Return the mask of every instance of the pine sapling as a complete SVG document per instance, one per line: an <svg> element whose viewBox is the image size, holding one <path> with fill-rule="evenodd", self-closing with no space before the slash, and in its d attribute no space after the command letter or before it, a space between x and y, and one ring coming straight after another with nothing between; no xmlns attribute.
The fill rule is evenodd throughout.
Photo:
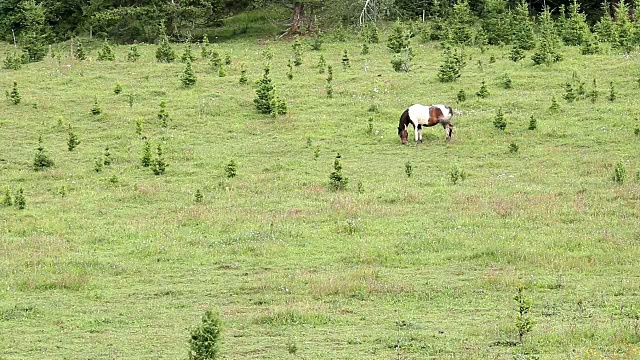
<svg viewBox="0 0 640 360"><path fill-rule="evenodd" d="M413 166L411 162L409 161L408 160L405 164L405 173L409 179L412 176L413 172Z"/></svg>
<svg viewBox="0 0 640 360"><path fill-rule="evenodd" d="M349 58L347 49L345 49L343 53L342 59L342 63L343 67L345 70L350 67L350 60Z"/></svg>
<svg viewBox="0 0 640 360"><path fill-rule="evenodd" d="M86 56L87 56L82 43L76 38L71 44L75 43L75 47L73 48L72 55L75 59L82 61L82 60L86 60Z"/></svg>
<svg viewBox="0 0 640 360"><path fill-rule="evenodd" d="M102 47L99 51L98 53L97 60L102 61L115 61L115 55L114 51L112 47L109 43L107 39L105 39L105 40Z"/></svg>
<svg viewBox="0 0 640 360"><path fill-rule="evenodd" d="M484 80L482 80L481 88L479 90L476 94L477 96L481 98L485 98L489 96L490 93L489 92Z"/></svg>
<svg viewBox="0 0 640 360"><path fill-rule="evenodd" d="M136 128L135 132L138 136L142 135L143 125L144 120L142 118L138 118L136 121Z"/></svg>
<svg viewBox="0 0 640 360"><path fill-rule="evenodd" d="M614 170L613 180L618 184L623 184L625 180L626 176L626 170L623 165L622 162L618 162Z"/></svg>
<svg viewBox="0 0 640 360"><path fill-rule="evenodd" d="M288 69L286 75L289 80L293 79L293 66L290 58L287 65Z"/></svg>
<svg viewBox="0 0 640 360"><path fill-rule="evenodd" d="M167 128L168 126L169 119L169 115L167 111L166 110L166 103L163 99L160 103L160 109L157 115L158 118L160 122L162 128Z"/></svg>
<svg viewBox="0 0 640 360"><path fill-rule="evenodd" d="M15 196L15 200L14 202L16 207L21 210L26 208L26 200L24 195L24 191L22 187L20 187L17 192Z"/></svg>
<svg viewBox="0 0 640 360"><path fill-rule="evenodd" d="M17 82L15 81L14 80L12 89L8 96L11 103L15 105L17 105L20 103L21 99L21 97L18 90Z"/></svg>
<svg viewBox="0 0 640 360"><path fill-rule="evenodd" d="M204 198L202 193L199 188L198 190L197 188L195 195L195 202L198 203L202 203Z"/></svg>
<svg viewBox="0 0 640 360"><path fill-rule="evenodd" d="M102 108L101 108L97 98L97 97L98 96L94 97L94 103L90 111L92 115L98 115L102 113Z"/></svg>
<svg viewBox="0 0 640 360"><path fill-rule="evenodd" d="M227 73L226 70L226 66L224 65L220 65L218 71L218 76L221 77L226 77Z"/></svg>
<svg viewBox="0 0 640 360"><path fill-rule="evenodd" d="M73 151L78 144L79 146L80 142L77 136L73 131L71 126L69 123L68 130L68 138L67 143L68 147L68 151Z"/></svg>
<svg viewBox="0 0 640 360"><path fill-rule="evenodd" d="M230 55L228 54L225 55L224 63L225 65L230 66L232 63L232 59Z"/></svg>
<svg viewBox="0 0 640 360"><path fill-rule="evenodd" d="M182 74L181 79L181 80L183 87L188 88L193 87L195 84L197 79L194 71L192 65L191 60L187 58L185 68Z"/></svg>
<svg viewBox="0 0 640 360"><path fill-rule="evenodd" d="M164 174L168 165L164 159L163 154L163 152L161 144L158 144L157 149L157 154L156 158L152 161L152 170L155 175L160 175Z"/></svg>
<svg viewBox="0 0 640 360"><path fill-rule="evenodd" d="M220 335L222 327L222 323L220 317L208 309L203 316L200 325L192 330L191 331L189 341L189 348L188 360L214 360L219 358Z"/></svg>
<svg viewBox="0 0 640 360"><path fill-rule="evenodd" d="M529 123L528 130L536 130L537 126L537 121L533 114L531 115Z"/></svg>
<svg viewBox="0 0 640 360"><path fill-rule="evenodd" d="M555 96L552 96L550 110L555 111L559 110L560 107Z"/></svg>
<svg viewBox="0 0 640 360"><path fill-rule="evenodd" d="M5 191L3 199L2 204L4 207L9 207L13 205L13 199L11 195L11 191L9 186L8 185L5 187Z"/></svg>
<svg viewBox="0 0 640 360"><path fill-rule="evenodd" d="M143 146L143 150L141 158L141 165L144 167L150 167L152 163L152 159L151 144L147 141L146 140Z"/></svg>
<svg viewBox="0 0 640 360"><path fill-rule="evenodd" d="M54 164L53 160L50 159L46 153L43 144L42 136L39 136L38 142L38 146L36 154L34 158L33 167L36 171L42 170L53 166Z"/></svg>
<svg viewBox="0 0 640 360"><path fill-rule="evenodd" d="M505 130L507 124L503 113L502 108L499 108L494 119L493 123L496 129L503 131Z"/></svg>
<svg viewBox="0 0 640 360"><path fill-rule="evenodd" d="M240 84L246 84L248 83L247 72L246 66L243 64L241 68L241 73L239 81Z"/></svg>
<svg viewBox="0 0 640 360"><path fill-rule="evenodd" d="M112 160L111 159L111 154L108 146L106 146L104 151L103 158L103 163L106 167L107 166L111 165Z"/></svg>
<svg viewBox="0 0 640 360"><path fill-rule="evenodd" d="M298 38L296 38L296 39L293 45L292 46L293 50L294 66L298 66L302 65L302 45Z"/></svg>
<svg viewBox="0 0 640 360"><path fill-rule="evenodd" d="M120 83L116 83L116 84L113 91L116 95L120 94L123 90L123 88L121 84Z"/></svg>
<svg viewBox="0 0 640 360"><path fill-rule="evenodd" d="M505 74L503 78L502 84L505 89L509 89L513 88L513 84L511 79L509 75L507 74Z"/></svg>
<svg viewBox="0 0 640 360"><path fill-rule="evenodd" d="M156 51L156 58L158 62L166 63L170 63L174 61L176 57L175 51L173 49L170 44L167 36L163 35L160 42L159 46Z"/></svg>
<svg viewBox="0 0 640 360"><path fill-rule="evenodd" d="M509 152L512 153L517 153L519 150L519 145L518 147L517 143L510 143L509 148Z"/></svg>
<svg viewBox="0 0 640 360"><path fill-rule="evenodd" d="M129 51L127 54L127 61L132 62L138 62L136 61L140 58L140 54L137 45L133 44L129 49Z"/></svg>
<svg viewBox="0 0 640 360"><path fill-rule="evenodd" d="M187 61L192 62L195 60L195 56L192 53L191 45L192 44L188 43L187 44L182 55L181 56L181 60L183 63L187 63Z"/></svg>
<svg viewBox="0 0 640 360"><path fill-rule="evenodd" d="M345 190L349 179L343 175L342 171L342 167L340 161L341 157L338 153L334 161L334 171L330 174L329 179L329 188L333 191Z"/></svg>
<svg viewBox="0 0 640 360"><path fill-rule="evenodd" d="M368 55L370 53L369 46L367 43L363 43L362 45L360 54L363 55Z"/></svg>
<svg viewBox="0 0 640 360"><path fill-rule="evenodd" d="M531 332L535 323L529 314L531 307L531 300L525 297L523 287L518 287L516 296L513 298L516 302L517 306L517 311L515 323L516 328L518 335L518 340L520 344L523 344L524 336Z"/></svg>
<svg viewBox="0 0 640 360"><path fill-rule="evenodd" d="M226 165L224 170L227 178L232 178L237 176L237 164L234 159L231 159Z"/></svg>
<svg viewBox="0 0 640 360"><path fill-rule="evenodd" d="M319 60L317 67L318 67L319 71L320 74L324 73L327 66L327 65L326 61L323 55L321 53Z"/></svg>
<svg viewBox="0 0 640 360"><path fill-rule="evenodd" d="M608 99L612 102L616 100L617 96L617 93L615 89L614 84L613 82L610 82L610 91Z"/></svg>
<svg viewBox="0 0 640 360"><path fill-rule="evenodd" d="M103 172L102 171L104 167L104 163L103 158L99 157L96 161L94 165L94 171L97 173Z"/></svg>

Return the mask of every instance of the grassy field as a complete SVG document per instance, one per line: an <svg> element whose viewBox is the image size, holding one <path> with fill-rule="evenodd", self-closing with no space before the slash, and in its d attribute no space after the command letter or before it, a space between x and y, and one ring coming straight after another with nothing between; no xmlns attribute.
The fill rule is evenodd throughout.
<svg viewBox="0 0 640 360"><path fill-rule="evenodd" d="M0 207L0 359L186 359L189 334L207 308L220 312L224 325L221 349L224 359L534 359L640 359L640 186L635 176L640 169L640 121L639 54L626 57L609 50L606 55L582 56L577 48L562 48L565 60L552 66L533 66L531 59L513 63L506 48L466 48L467 63L458 82L444 84L436 79L442 51L437 43L414 43L413 71L395 74L390 65L391 54L383 43L371 45L371 55L360 55L361 41L353 37L346 42L327 41L320 52L306 49L291 81L285 75L292 52L291 41L240 40L210 46L233 60L226 77L219 77L194 47L197 84L189 90L181 87L182 63L157 64L154 45L139 45L142 56L137 63L126 62L127 46L116 47L116 62L95 62L97 48L92 49L89 60L77 62L66 56L69 44L60 44L57 56L15 71L0 70L0 87L9 92L15 79L23 101L17 105L0 100L0 187L24 188L27 208ZM412 103L449 104L456 110L454 140L445 145L442 127L424 130L424 144L401 146L396 129L400 113ZM262 76L265 47L273 49L272 77L280 95L287 100L289 114L275 118L257 113L253 103L257 80ZM517 345L515 291L523 285L532 305L533 330ZM145 136L154 148L161 143L169 166L160 177L140 165ZM568 103L561 96L575 73L590 92L595 77L600 94L595 104L586 99ZM327 185L337 152L349 183L346 191L330 191ZM325 96L325 78L316 67L321 53L334 68L334 98ZM39 135L54 167L43 171L32 170ZM108 146L113 163L97 173L94 168ZM505 112L506 131L499 131L492 125L499 107ZM66 150L69 124L81 142L73 151ZM170 125L164 130L156 115L165 100ZM619 163L627 170L623 184L613 182L614 168ZM227 178L224 168L233 159L238 165L236 178ZM484 79L491 94L485 99L474 96ZM468 176L455 184L450 180L453 169L462 169ZM343 69L340 62L344 48L350 52L351 68ZM249 85L238 84L243 63L248 71ZM514 81L512 90L501 87L505 73ZM104 113L90 114L96 96ZM609 82L614 84L618 98L609 102ZM460 89L468 94L465 103L455 101ZM532 114L537 120L537 130L527 130ZM0 44L1 59L12 47ZM561 109L549 110L554 95ZM194 201L197 189L204 195L201 204ZM136 134L136 122L142 119L142 135ZM117 82L124 88L120 95L113 94ZM408 161L414 171L410 178L405 172ZM373 133L366 131L372 115Z"/></svg>

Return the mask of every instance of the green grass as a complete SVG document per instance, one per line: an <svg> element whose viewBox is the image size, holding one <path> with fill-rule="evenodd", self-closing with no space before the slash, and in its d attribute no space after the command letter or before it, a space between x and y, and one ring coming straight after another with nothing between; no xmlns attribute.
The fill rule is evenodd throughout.
<svg viewBox="0 0 640 360"><path fill-rule="evenodd" d="M26 209L0 208L0 359L124 358L186 358L189 333L209 307L220 311L224 323L222 350L225 359L426 359L508 359L517 354L538 355L542 359L640 357L640 267L640 186L633 176L640 168L640 138L632 132L638 125L638 58L614 54L581 57L577 48L563 48L564 62L535 68L530 60L511 62L506 48L466 49L467 65L457 83L437 82L441 50L436 43L416 44L412 73L393 73L390 53L383 44L371 45L369 56L358 55L362 41L325 43L321 52L306 51L292 81L285 78L292 42L273 42L272 77L290 112L275 119L258 113L254 108L255 80L262 76L264 46L250 39L214 45L221 55L230 54L234 61L223 78L200 58L193 63L198 82L185 90L179 79L185 65L155 63L155 46L140 45L140 62L125 63L127 47L116 47L117 62L73 61L65 57L0 72L0 86L8 91L16 80L23 100L18 106L0 100L0 187L25 188ZM412 103L452 105L457 111L453 142L445 145L443 128L425 129L423 145L401 146L396 129L400 113ZM532 301L531 317L537 322L522 345L517 345L515 292L521 284ZM144 140L135 132L138 118L154 152L161 142L168 168L160 177L140 165ZM601 95L594 105L587 99L568 104L561 98L574 70L589 90L595 76ZM327 186L336 153L340 153L344 176L350 178L346 192L331 192ZM42 171L31 170L39 134L55 167ZM334 98L325 97L325 75L315 68L321 53L334 68ZM108 145L113 163L97 173L93 167ZM168 129L161 128L157 114L164 99L170 119ZM501 106L507 123L505 131L496 130L492 121ZM71 152L67 150L68 124L82 143ZM618 161L627 169L624 184L612 180ZM474 96L484 79L491 94L486 100ZM345 48L351 55L351 68L343 70L339 63ZM247 66L250 85L238 85L242 63ZM614 103L605 99L611 80L619 93ZM238 176L228 179L224 167L234 159ZM103 111L99 116L89 114L96 95ZM466 103L454 103L461 88L469 95ZM450 179L453 170L467 174L454 185ZM553 96L559 99L560 111L548 110ZM513 80L513 89L502 88L505 73ZM537 130L527 131L531 114L537 119ZM412 177L404 174L407 161L412 162ZM123 86L121 95L112 93L117 82ZM197 189L203 193L203 202L194 202ZM519 152L509 152L509 144L518 143ZM12 48L0 45L0 58ZM373 115L374 134L366 134Z"/></svg>

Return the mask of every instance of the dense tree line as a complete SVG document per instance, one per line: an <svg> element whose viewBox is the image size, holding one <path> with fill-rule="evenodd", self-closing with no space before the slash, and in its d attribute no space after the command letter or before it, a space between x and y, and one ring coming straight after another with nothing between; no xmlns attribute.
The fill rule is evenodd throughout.
<svg viewBox="0 0 640 360"><path fill-rule="evenodd" d="M0 38L6 41L16 40L53 42L70 38L79 34L93 33L119 41L155 41L163 33L175 40L185 40L195 30L219 25L226 16L269 5L281 6L289 9L289 33L298 33L305 30L312 30L317 26L316 21L319 17L324 25L331 23L356 24L366 0L198 0L42 0L0 0ZM450 16L461 0L374 0L375 10L380 19L415 19L424 15L429 18L439 18ZM500 17L518 6L520 0L467 0L466 5L477 19L494 19L499 23ZM606 13L614 17L619 0L611 0L610 4L604 0L582 0L579 5L589 24L593 25ZM555 17L563 18L563 11L571 6L572 0L546 1ZM531 16L542 11L544 0L531 0L526 3ZM640 0L627 0L630 13L634 12Z"/></svg>

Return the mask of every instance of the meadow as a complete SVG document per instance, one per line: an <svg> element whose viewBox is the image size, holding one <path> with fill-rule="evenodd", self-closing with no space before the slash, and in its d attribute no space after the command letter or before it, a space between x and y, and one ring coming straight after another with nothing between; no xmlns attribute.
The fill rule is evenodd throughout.
<svg viewBox="0 0 640 360"><path fill-rule="evenodd" d="M8 92L16 80L22 102L0 101L0 186L14 194L21 187L25 193L26 208L0 207L0 359L186 359L189 334L207 308L219 312L224 324L221 349L223 359L640 359L640 155L639 53L625 56L607 48L603 55L581 56L578 48L562 47L563 61L549 66L534 66L529 56L520 62L510 61L507 47L465 48L466 66L457 82L441 83L437 76L443 53L439 43L413 41L414 57L410 73L394 73L384 41L370 45L370 55L360 55L362 40L352 34L343 42L329 34L319 52L305 46L301 65L294 68L292 80L286 77L293 41L245 38L209 45L233 61L222 78L193 46L196 85L183 89L180 79L185 64L155 62L156 45L138 45L142 57L136 62L125 61L129 46L116 46L116 62L95 60L100 41L89 44L89 60L72 60L68 43L55 45L55 56L16 71L0 69L0 87ZM449 104L455 109L453 142L446 144L441 126L425 130L423 144L402 146L396 133L400 114L411 104ZM258 113L253 103L257 81L263 74L265 48L272 50L271 75L280 96L287 101L288 114L275 117ZM531 303L532 329L519 344L516 326L517 305L514 298L520 286ZM168 166L164 175L156 175L140 161L146 139L154 149L161 143ZM595 78L600 96L593 104L587 97L569 103L563 99L566 82L583 82L590 92ZM331 191L327 184L338 152L348 185L345 191ZM39 172L32 169L39 137L54 166ZM326 76L316 66L322 54L333 68L333 98L326 95ZM71 152L67 148L69 125L81 143ZM492 124L500 108L508 125L502 132ZM170 119L165 129L157 119L162 100ZM237 176L229 178L224 169L232 159L237 165ZM108 146L111 164L95 171ZM623 181L613 181L617 164L626 169ZM490 95L484 99L475 95L484 80ZM349 51L350 67L342 68L343 50ZM247 68L248 84L238 83L243 66ZM0 58L13 49L10 44L0 44ZM617 94L614 102L608 99L611 81ZM90 114L96 98L103 113ZM454 182L451 176L459 170L467 176ZM466 102L456 101L460 89L466 91ZM528 131L531 116L537 120L537 129ZM173 45L179 57L186 45ZM514 87L502 86L507 74ZM560 109L549 109L554 96Z"/></svg>

